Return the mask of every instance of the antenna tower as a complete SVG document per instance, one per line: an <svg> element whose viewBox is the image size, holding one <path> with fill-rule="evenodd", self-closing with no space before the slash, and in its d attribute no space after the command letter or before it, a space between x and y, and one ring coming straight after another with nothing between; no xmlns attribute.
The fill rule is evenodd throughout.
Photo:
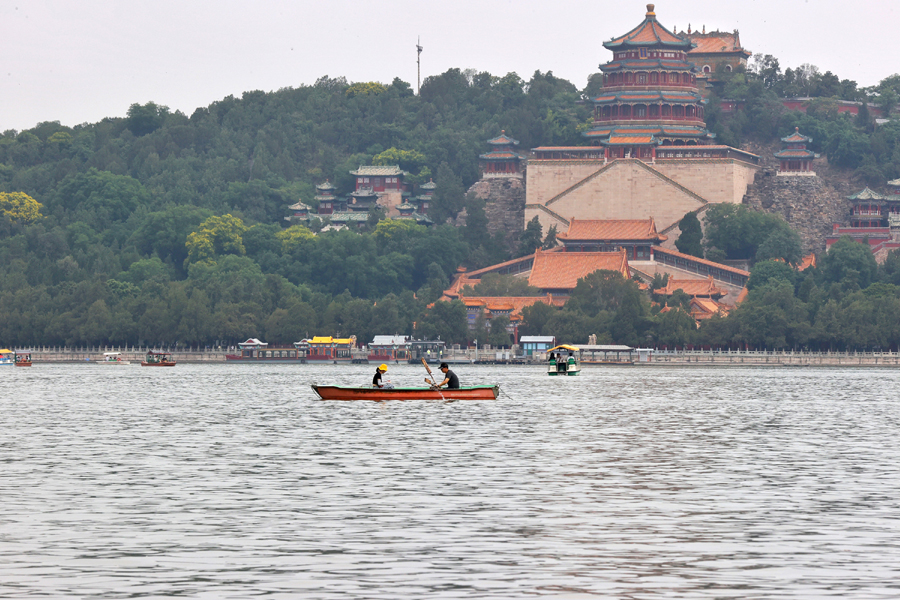
<svg viewBox="0 0 900 600"><path fill-rule="evenodd" d="M424 48L420 44L420 37L418 37L416 46L417 52L417 95L419 95L421 81L420 70L420 56Z"/></svg>

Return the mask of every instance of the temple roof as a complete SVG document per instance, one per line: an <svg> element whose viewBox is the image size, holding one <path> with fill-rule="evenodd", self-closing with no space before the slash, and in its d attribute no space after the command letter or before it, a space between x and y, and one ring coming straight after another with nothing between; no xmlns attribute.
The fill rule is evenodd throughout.
<svg viewBox="0 0 900 600"><path fill-rule="evenodd" d="M893 180L887 182L887 185L892 186L900 186L900 178Z"/></svg>
<svg viewBox="0 0 900 600"><path fill-rule="evenodd" d="M625 250L614 252L545 252L538 249L534 255L534 261L528 281L529 285L547 290L558 289L571 290L575 288L578 280L597 270L609 270L621 273L626 279L630 279L630 271Z"/></svg>
<svg viewBox="0 0 900 600"><path fill-rule="evenodd" d="M365 187L357 190L353 191L350 195L357 198L377 198L377 195L372 187Z"/></svg>
<svg viewBox="0 0 900 600"><path fill-rule="evenodd" d="M886 200L890 198L884 196L871 190L870 188L866 187L861 191L856 194L847 197L848 200Z"/></svg>
<svg viewBox="0 0 900 600"><path fill-rule="evenodd" d="M579 219L572 218L567 231L559 234L556 238L562 241L631 241L637 240L660 241L668 240L667 236L658 233L653 218L638 220L601 220Z"/></svg>
<svg viewBox="0 0 900 600"><path fill-rule="evenodd" d="M342 212L335 212L329 215L326 215L332 223L337 223L354 221L358 222L363 221L367 221L369 214L367 212L340 211Z"/></svg>
<svg viewBox="0 0 900 600"><path fill-rule="evenodd" d="M325 183L318 184L315 186L317 190L326 191L335 189L335 185L331 184L327 179Z"/></svg>
<svg viewBox="0 0 900 600"><path fill-rule="evenodd" d="M690 71L695 70L695 64L684 61L674 61L670 59L623 59L621 60L614 60L600 66L601 71L608 72L613 72L621 70L651 70L658 68L667 70Z"/></svg>
<svg viewBox="0 0 900 600"><path fill-rule="evenodd" d="M419 188L421 189L430 190L434 190L437 186L433 181L433 179L428 182L420 185Z"/></svg>
<svg viewBox="0 0 900 600"><path fill-rule="evenodd" d="M483 296L472 297L466 296L459 296L460 300L465 304L467 308L481 308L491 311L509 311L511 315L520 315L523 308L539 303L542 303L559 307L564 305L567 299L567 297L555 298L550 294L545 294L540 296L487 297ZM447 297L447 301L453 297Z"/></svg>
<svg viewBox="0 0 900 600"><path fill-rule="evenodd" d="M350 174L357 176L402 176L407 174L406 172L400 169L398 165L386 166L365 166L361 165L356 171L350 171Z"/></svg>
<svg viewBox="0 0 900 600"><path fill-rule="evenodd" d="M519 141L514 139L510 137L505 134L505 130L503 130L499 136L487 141L488 144L495 145L519 145Z"/></svg>
<svg viewBox="0 0 900 600"><path fill-rule="evenodd" d="M661 253L668 254L674 257L683 259L687 261L693 262L745 277L750 277L750 272L724 264L682 253L672 249L665 248L661 246L653 246L654 253Z"/></svg>
<svg viewBox="0 0 900 600"><path fill-rule="evenodd" d="M780 158L805 158L812 159L816 157L816 153L812 151L804 149L785 149L775 153L774 156Z"/></svg>
<svg viewBox="0 0 900 600"><path fill-rule="evenodd" d="M697 321L709 319L717 315L723 316L729 313L732 307L708 298L692 298L691 303L691 316Z"/></svg>
<svg viewBox="0 0 900 600"><path fill-rule="evenodd" d="M814 139L799 133L799 128L795 126L795 132L786 137L782 138L781 137L781 141L787 143L811 143Z"/></svg>
<svg viewBox="0 0 900 600"><path fill-rule="evenodd" d="M654 294L667 295L672 295L676 290L681 290L686 294L693 297L702 296L723 296L727 294L728 290L716 287L712 275L705 279L676 279L670 278L665 287L654 290Z"/></svg>
<svg viewBox="0 0 900 600"><path fill-rule="evenodd" d="M298 201L298 202L288 207L291 210L311 210L311 206L307 205L301 201Z"/></svg>
<svg viewBox="0 0 900 600"><path fill-rule="evenodd" d="M487 160L501 160L520 159L524 159L525 157L521 155L514 152L508 151L504 151L496 150L485 154L479 155L479 158Z"/></svg>
<svg viewBox="0 0 900 600"><path fill-rule="evenodd" d="M620 145L624 146L643 145L659 145L660 142L652 135L648 136L624 136L612 135L608 139L601 142L603 145L616 146Z"/></svg>
<svg viewBox="0 0 900 600"><path fill-rule="evenodd" d="M612 135L621 136L646 136L653 135L663 137L682 137L695 138L714 137L714 134L709 133L705 128L697 126L686 126L664 125L649 123L645 125L610 126L600 127L583 133L582 135L589 138L607 137Z"/></svg>
<svg viewBox="0 0 900 600"><path fill-rule="evenodd" d="M738 32L722 32L717 31L708 33L694 32L686 35L696 46L694 49L690 50L690 54L739 53L749 57L752 53L744 49L741 45Z"/></svg>
<svg viewBox="0 0 900 600"><path fill-rule="evenodd" d="M624 48L659 46L682 49L688 52L693 46L693 42L678 36L659 24L656 18L653 4L648 4L644 21L632 30L626 34L603 43L604 47L610 50Z"/></svg>

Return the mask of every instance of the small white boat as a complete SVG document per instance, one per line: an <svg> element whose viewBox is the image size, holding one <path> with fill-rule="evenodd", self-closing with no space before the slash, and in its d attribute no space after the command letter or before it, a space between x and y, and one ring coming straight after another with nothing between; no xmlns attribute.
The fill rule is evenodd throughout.
<svg viewBox="0 0 900 600"><path fill-rule="evenodd" d="M131 362L123 359L120 352L106 352L102 355L104 356L103 360L97 361L96 360L97 364L118 365L130 365Z"/></svg>
<svg viewBox="0 0 900 600"><path fill-rule="evenodd" d="M553 376L576 376L580 374L581 367L580 360L580 350L578 347L569 345L560 345L546 351L550 357L548 363L548 375Z"/></svg>

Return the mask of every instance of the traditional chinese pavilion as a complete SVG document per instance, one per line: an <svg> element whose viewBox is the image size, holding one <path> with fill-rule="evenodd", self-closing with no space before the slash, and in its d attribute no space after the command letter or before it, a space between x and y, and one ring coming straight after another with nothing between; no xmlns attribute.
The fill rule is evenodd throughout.
<svg viewBox="0 0 900 600"><path fill-rule="evenodd" d="M361 166L355 171L350 171L350 174L356 176L356 191L369 188L376 193L389 191L393 190L400 191L404 189L403 178L407 173L399 168L396 164L392 166Z"/></svg>
<svg viewBox="0 0 900 600"><path fill-rule="evenodd" d="M814 139L800 133L796 127L794 132L790 135L781 139L784 148L773 155L780 160L779 176L794 176L798 175L815 176L815 172L812 169L812 161L818 156L813 152L807 149L807 144L811 143Z"/></svg>
<svg viewBox="0 0 900 600"><path fill-rule="evenodd" d="M410 199L409 202L416 206L416 212L422 214L426 214L433 200L433 196L437 186L431 178L429 182L419 185L420 194Z"/></svg>
<svg viewBox="0 0 900 600"><path fill-rule="evenodd" d="M642 220L601 220L571 219L567 231L558 235L557 240L562 243L567 252L612 252L625 249L629 260L651 260L653 248L669 238L657 232L653 217Z"/></svg>
<svg viewBox="0 0 900 600"><path fill-rule="evenodd" d="M603 72L603 89L594 100L594 126L585 136L596 143L607 147L609 157L654 159L656 147L662 145L693 145L709 143L714 136L706 129L704 119L704 100L698 90L696 66L686 56L695 46L690 39L678 36L661 25L657 20L653 4L648 4L644 21L628 33L603 43L604 47L613 52L613 60L599 67Z"/></svg>
<svg viewBox="0 0 900 600"><path fill-rule="evenodd" d="M727 32L714 31L707 33L704 25L701 32L691 30L689 26L685 36L695 45L688 53L688 60L692 61L698 68L698 79L700 92L705 95L705 90L721 82L716 77L717 70L721 67L725 72L731 72L742 66L746 66L748 59L752 53L741 46L739 31Z"/></svg>
<svg viewBox="0 0 900 600"><path fill-rule="evenodd" d="M681 279L669 278L665 287L653 290L654 294L670 296L676 291L681 291L693 298L706 298L718 300L728 294L728 290L722 288L717 286L711 275L704 279Z"/></svg>
<svg viewBox="0 0 900 600"><path fill-rule="evenodd" d="M491 147L491 151L479 156L483 177L522 177L522 171L521 164L525 157L517 153L514 147L519 145L519 141L507 136L504 129L499 136L487 141Z"/></svg>
<svg viewBox="0 0 900 600"><path fill-rule="evenodd" d="M288 207L292 212L291 216L284 217L288 222L307 223L310 221L311 217L310 215L311 207L300 201Z"/></svg>
<svg viewBox="0 0 900 600"><path fill-rule="evenodd" d="M897 206L888 207L887 202L890 198L867 188L846 198L853 204L851 211L851 228L883 227L888 216L886 212L892 209L896 211L900 210Z"/></svg>

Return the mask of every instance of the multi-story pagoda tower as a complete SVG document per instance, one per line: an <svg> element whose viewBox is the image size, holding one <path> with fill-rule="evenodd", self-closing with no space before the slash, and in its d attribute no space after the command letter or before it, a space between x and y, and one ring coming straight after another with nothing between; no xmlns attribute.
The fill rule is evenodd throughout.
<svg viewBox="0 0 900 600"><path fill-rule="evenodd" d="M604 72L602 93L594 99L594 128L583 135L595 142L608 147L608 158L655 158L655 147L663 145L678 146L708 144L714 136L706 128L704 120L704 101L698 89L697 72L694 63L688 61L687 54L695 45L691 40L672 33L657 21L653 4L648 4L644 21L628 33L603 43L614 55L611 61L599 67Z"/></svg>

